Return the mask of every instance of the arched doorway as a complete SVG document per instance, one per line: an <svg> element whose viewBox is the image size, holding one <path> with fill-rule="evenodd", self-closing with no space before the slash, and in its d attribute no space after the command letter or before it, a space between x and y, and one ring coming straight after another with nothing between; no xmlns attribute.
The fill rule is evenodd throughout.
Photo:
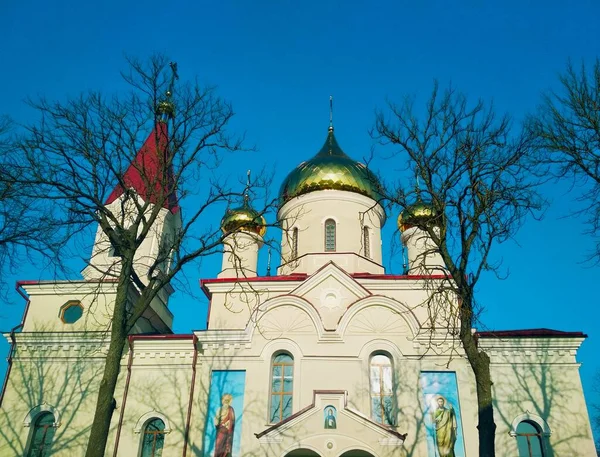
<svg viewBox="0 0 600 457"><path fill-rule="evenodd" d="M285 457L319 457L321 456L317 453L311 450L307 449L296 449L286 454Z"/></svg>
<svg viewBox="0 0 600 457"><path fill-rule="evenodd" d="M374 457L372 454L366 451L362 450L350 450L345 452L339 457Z"/></svg>

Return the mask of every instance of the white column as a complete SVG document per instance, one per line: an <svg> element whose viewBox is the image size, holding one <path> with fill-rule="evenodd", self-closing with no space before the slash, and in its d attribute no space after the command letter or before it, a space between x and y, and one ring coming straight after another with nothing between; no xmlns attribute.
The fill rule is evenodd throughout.
<svg viewBox="0 0 600 457"><path fill-rule="evenodd" d="M408 262L409 274L442 274L446 268L441 256L437 247L427 232L416 227L410 227L403 232L401 236L401 240L403 244L407 249L408 253Z"/></svg>
<svg viewBox="0 0 600 457"><path fill-rule="evenodd" d="M263 239L257 234L249 232L240 231L231 234L226 237L223 242L223 254L222 269L218 276L220 278L225 277L232 278L257 277L258 251L263 244Z"/></svg>

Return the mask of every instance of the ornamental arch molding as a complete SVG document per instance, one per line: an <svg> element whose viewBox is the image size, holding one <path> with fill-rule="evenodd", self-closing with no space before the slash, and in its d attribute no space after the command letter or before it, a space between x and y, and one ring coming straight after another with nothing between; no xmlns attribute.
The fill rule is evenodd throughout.
<svg viewBox="0 0 600 457"><path fill-rule="evenodd" d="M369 450L363 446L358 447L354 446L344 450L340 455L339 453L339 457L354 457L358 456L363 457L375 457L375 451Z"/></svg>
<svg viewBox="0 0 600 457"><path fill-rule="evenodd" d="M362 299L351 305L342 317L338 326L338 332L344 337L352 321L360 312L372 307L381 307L390 310L399 316L407 325L411 338L414 338L418 333L420 325L418 320L410 308L404 304L391 298L379 295L372 295Z"/></svg>
<svg viewBox="0 0 600 457"><path fill-rule="evenodd" d="M268 300L259 306L257 310L250 319L245 330L250 340L252 340L256 331L261 331L261 325L267 325L269 314L283 307L288 307L295 308L306 315L313 327L312 331L316 333L320 340L324 332L324 328L319 314L312 304L303 298L295 295L284 295Z"/></svg>
<svg viewBox="0 0 600 457"><path fill-rule="evenodd" d="M289 353L293 357L294 363L298 363L303 359L303 354L299 345L291 339L286 338L284 339L276 339L268 342L263 348L260 355L264 362L270 364L274 356L280 353Z"/></svg>
<svg viewBox="0 0 600 457"><path fill-rule="evenodd" d="M394 365L403 359L403 354L397 345L387 339L376 339L368 342L360 349L359 358L363 361L364 367L367 371L370 361L370 357L375 354L385 354L390 356Z"/></svg>
<svg viewBox="0 0 600 457"><path fill-rule="evenodd" d="M60 425L61 414L59 409L53 406L46 403L43 403L34 407L28 412L22 424L26 427L30 427L40 415L47 412L53 414L54 420L53 427L59 427Z"/></svg>
<svg viewBox="0 0 600 457"><path fill-rule="evenodd" d="M542 435L547 437L551 435L552 431L546 421L540 416L529 411L525 411L524 413L517 416L512 422L509 433L511 437L516 437L517 433L516 431L519 424L524 421L534 422L540 429L542 431Z"/></svg>
<svg viewBox="0 0 600 457"><path fill-rule="evenodd" d="M157 411L151 411L142 415L138 420L134 428L134 434L141 434L144 428L149 421L153 419L158 419L162 420L165 426L164 430L164 434L172 432L168 418L163 414Z"/></svg>
<svg viewBox="0 0 600 457"><path fill-rule="evenodd" d="M279 457L291 457L299 455L300 452L305 451L309 451L308 455L317 457L322 455L319 450L315 447L305 443L301 444L297 443L284 451Z"/></svg>

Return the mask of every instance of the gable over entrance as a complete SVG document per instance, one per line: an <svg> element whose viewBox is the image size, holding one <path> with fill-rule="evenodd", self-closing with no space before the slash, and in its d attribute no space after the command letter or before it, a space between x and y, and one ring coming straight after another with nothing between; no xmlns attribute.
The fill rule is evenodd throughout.
<svg viewBox="0 0 600 457"><path fill-rule="evenodd" d="M266 455L277 457L302 457L317 456L348 457L366 457L371 456L384 457L401 456L405 455L403 444L406 436L390 428L374 422L359 412L348 406L348 395L346 391L314 391L312 403L287 419L264 430L256 435Z"/></svg>
<svg viewBox="0 0 600 457"><path fill-rule="evenodd" d="M290 294L299 296L310 302L318 311L322 319L325 330L335 330L341 317L349 306L353 303L365 298L372 294L333 262L330 262L320 269L294 290Z"/></svg>

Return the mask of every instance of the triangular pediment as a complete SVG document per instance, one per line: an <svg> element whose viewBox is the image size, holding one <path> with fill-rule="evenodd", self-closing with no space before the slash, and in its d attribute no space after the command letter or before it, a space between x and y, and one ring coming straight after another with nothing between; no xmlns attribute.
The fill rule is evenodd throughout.
<svg viewBox="0 0 600 457"><path fill-rule="evenodd" d="M325 330L335 330L340 318L344 313L348 306L357 301L371 295L367 290L343 270L334 263L330 262L308 278L290 294L299 296L310 302L318 311L321 316Z"/></svg>
<svg viewBox="0 0 600 457"><path fill-rule="evenodd" d="M346 391L313 391L313 403L281 422L272 426L255 435L263 445L277 444L284 448L293 447L297 442L306 443L314 437L326 436L333 443L345 440L354 440L359 436L363 442L378 443L382 451L387 449L391 451L393 447L401 446L404 442L406 435L374 422L364 415L348 406L348 395ZM327 443L317 437L316 445L327 447ZM378 452L378 455L384 455L388 452Z"/></svg>

